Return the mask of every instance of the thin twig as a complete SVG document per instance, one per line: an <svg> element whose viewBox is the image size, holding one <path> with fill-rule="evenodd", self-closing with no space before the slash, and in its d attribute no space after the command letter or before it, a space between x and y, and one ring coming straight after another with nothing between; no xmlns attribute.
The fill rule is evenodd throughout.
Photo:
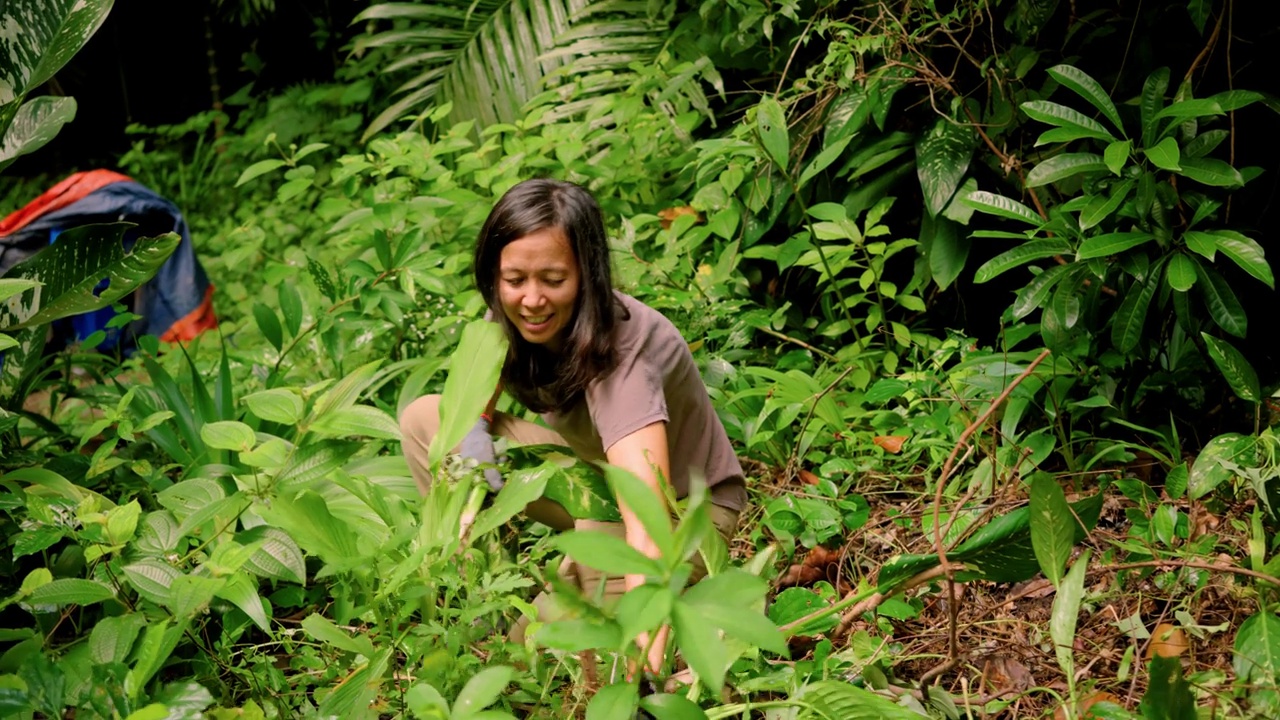
<svg viewBox="0 0 1280 720"><path fill-rule="evenodd" d="M804 30L796 41L780 76L777 88L774 93L775 97L781 94L790 67L794 59L800 45L807 39L807 35L817 16L816 14L809 18Z"/></svg>
<svg viewBox="0 0 1280 720"><path fill-rule="evenodd" d="M1190 65L1184 77L1184 84L1189 84L1196 70L1202 62L1204 62L1216 44L1219 37L1224 16L1228 13L1223 12L1219 16L1210 37L1203 48Z"/></svg>
<svg viewBox="0 0 1280 720"><path fill-rule="evenodd" d="M1248 577L1266 582L1280 587L1280 578L1263 573L1235 566L1195 561L1172 559L1157 560L1097 566L1088 570L1089 573L1097 573L1142 568L1180 567L1222 572Z"/></svg>
<svg viewBox="0 0 1280 720"><path fill-rule="evenodd" d="M850 366L843 371L832 383L816 395L803 423L800 427L797 437L796 444L788 461L788 474L794 472L794 467L797 462L804 434L816 410L817 404L854 370L854 366Z"/></svg>
<svg viewBox="0 0 1280 720"><path fill-rule="evenodd" d="M755 329L782 340L795 344L812 352L832 362L838 362L838 358L834 355L799 339L774 330L766 325Z"/></svg>
<svg viewBox="0 0 1280 720"><path fill-rule="evenodd" d="M946 557L940 523L940 510L943 492L952 470L956 458L969 439L980 427L984 426L994 412L1023 380L1028 377L1043 360L1049 356L1051 350L1045 349L1011 382L980 416L976 419L964 430L944 464L937 480L933 510L934 545L941 565L947 568L949 607L949 640L948 657L954 660L957 656L957 630L956 603L954 578Z"/></svg>

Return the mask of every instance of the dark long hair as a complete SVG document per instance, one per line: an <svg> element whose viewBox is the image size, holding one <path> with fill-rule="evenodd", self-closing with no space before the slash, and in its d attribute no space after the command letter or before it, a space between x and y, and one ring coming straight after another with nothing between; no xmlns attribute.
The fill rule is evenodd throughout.
<svg viewBox="0 0 1280 720"><path fill-rule="evenodd" d="M533 179L520 182L505 193L488 216L480 232L474 255L475 284L509 339L509 348L501 374L502 386L524 405L537 413L565 410L580 398L591 380L610 372L617 362L612 339L618 320L625 312L613 294L609 249L601 211L593 196L579 185L552 179ZM496 290L501 252L509 243L550 227L564 231L578 265L580 280L574 311L557 353L524 339L503 312Z"/></svg>

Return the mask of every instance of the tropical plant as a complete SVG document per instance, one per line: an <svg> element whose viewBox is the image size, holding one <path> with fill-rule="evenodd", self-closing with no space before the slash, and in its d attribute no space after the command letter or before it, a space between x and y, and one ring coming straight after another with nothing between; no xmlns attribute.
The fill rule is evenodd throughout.
<svg viewBox="0 0 1280 720"><path fill-rule="evenodd" d="M43 327L56 319L104 308L131 293L148 280L179 245L175 233L138 240L127 253L123 245L125 224L100 224L71 228L61 235L58 242L9 269L0 286L5 305L0 308L0 351L5 352L0 377L0 425L7 435L18 419L7 410L14 397L21 403L41 361L46 336ZM20 156L41 148L75 115L75 99L44 96L27 101L26 96L48 80L79 51L107 17L113 1L36 3L20 1L6 4L0 14L0 26L22 29L0 37L0 50L10 59L0 79L0 171ZM6 333L20 330L16 338Z"/></svg>
<svg viewBox="0 0 1280 720"><path fill-rule="evenodd" d="M13 0L0 9L0 21L9 30L0 39L0 51L8 60L0 69L0 171L22 155L35 151L53 139L62 126L75 117L76 105L73 98L44 96L27 101L27 96L46 82L76 54L103 23L115 0L92 0L85 2L58 0L48 3L31 0Z"/></svg>
<svg viewBox="0 0 1280 720"><path fill-rule="evenodd" d="M392 2L372 4L353 21L367 23L368 30L354 41L353 54L379 50L387 57L377 74L404 79L391 95L400 97L370 122L361 139L368 140L404 115L451 103L453 120L473 119L482 127L519 120L524 105L544 90L549 77L561 82L576 82L595 93L624 87L631 81L633 64L648 65L656 58L670 28L671 4L578 0L490 0L437 3ZM590 103L590 98L582 98L573 107L584 110Z"/></svg>
<svg viewBox="0 0 1280 720"><path fill-rule="evenodd" d="M1168 69L1158 70L1148 78L1138 103L1140 112L1136 129L1125 123L1115 103L1093 78L1071 65L1049 68L1048 75L1092 105L1110 127L1070 107L1046 100L1027 101L1020 107L1030 117L1053 126L1036 143L1055 147L1026 176L1027 192L1035 197L1038 189L1054 185L1071 196L1064 202L1042 203L1047 208L1039 214L1014 199L975 189L962 200L975 210L1032 226L1024 233L976 230L972 237L1018 238L1022 243L984 263L975 273L975 282L985 283L1012 269L1047 260L1063 260L1045 267L1033 266L1033 279L1019 291L1011 311L1015 321L1042 309L1041 332L1052 347L1060 347L1077 334L1109 326L1111 344L1123 354L1139 348L1151 306L1172 307L1181 333L1198 341L1203 324L1189 301L1193 287L1201 299L1200 311L1226 334L1243 338L1247 329L1247 316L1230 283L1215 264L1220 254L1255 279L1274 288L1273 273L1258 242L1224 225L1225 192L1241 187L1257 170L1240 171L1209 154L1229 135L1226 129L1213 127L1213 120L1263 99L1259 93L1229 91L1201 99L1193 98L1185 82L1167 107ZM1244 360L1225 340L1210 337L1208 350L1220 365ZM1248 363L1227 375L1244 398L1258 403L1257 383L1240 380ZM1068 144L1083 140L1104 152L1066 152Z"/></svg>

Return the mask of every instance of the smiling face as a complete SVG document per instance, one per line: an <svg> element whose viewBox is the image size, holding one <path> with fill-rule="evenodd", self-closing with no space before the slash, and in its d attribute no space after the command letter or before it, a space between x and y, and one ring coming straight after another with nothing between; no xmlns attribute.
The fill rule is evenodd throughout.
<svg viewBox="0 0 1280 720"><path fill-rule="evenodd" d="M504 314L526 341L558 350L566 329L573 319L581 279L577 261L564 231L558 227L549 227L524 236L507 244L501 251L498 271L497 294Z"/></svg>

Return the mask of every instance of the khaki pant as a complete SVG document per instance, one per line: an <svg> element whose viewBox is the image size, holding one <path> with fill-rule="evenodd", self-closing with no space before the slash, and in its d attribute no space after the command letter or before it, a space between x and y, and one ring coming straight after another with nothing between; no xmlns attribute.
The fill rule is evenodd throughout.
<svg viewBox="0 0 1280 720"><path fill-rule="evenodd" d="M404 454L419 489L425 494L432 481L428 468L428 450L432 439L439 430L439 395L427 395L408 405L400 419ZM567 556L556 571L559 577L581 589L589 597L595 598L603 582L603 604L608 608L626 592L624 576L607 576L597 570L578 564ZM540 498L526 506L525 513L528 517L558 530L576 529L603 532L625 539L623 523L586 520L576 520L559 504L546 498ZM497 412L491 424L490 432L521 444L553 444L567 447L567 442L554 431L505 413ZM737 530L739 511L713 504L709 507L712 522L723 539L728 542ZM533 604L538 610L538 622L547 622L562 618L565 613L545 590L534 599ZM699 552L691 559L694 566L689 582L696 582L706 575L706 566ZM522 616L510 631L510 641L522 643L529 619Z"/></svg>

